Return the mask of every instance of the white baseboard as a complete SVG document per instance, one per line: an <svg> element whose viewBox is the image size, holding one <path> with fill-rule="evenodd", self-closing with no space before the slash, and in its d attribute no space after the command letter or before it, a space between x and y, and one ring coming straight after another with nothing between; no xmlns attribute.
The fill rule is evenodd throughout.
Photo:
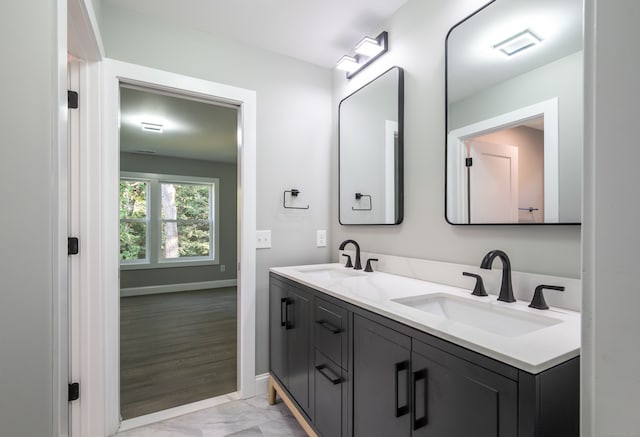
<svg viewBox="0 0 640 437"><path fill-rule="evenodd" d="M262 395L267 393L268 389L268 383L269 373L265 373L256 376L256 380L255 389L256 396Z"/></svg>
<svg viewBox="0 0 640 437"><path fill-rule="evenodd" d="M120 288L120 297L127 297L144 295L155 294L168 293L206 289L237 286L237 279L230 279L226 280L208 281L177 284L171 284L148 286L138 287Z"/></svg>

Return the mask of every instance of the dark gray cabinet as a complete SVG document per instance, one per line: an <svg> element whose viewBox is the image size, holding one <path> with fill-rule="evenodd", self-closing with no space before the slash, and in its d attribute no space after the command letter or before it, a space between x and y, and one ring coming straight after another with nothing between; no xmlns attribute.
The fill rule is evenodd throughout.
<svg viewBox="0 0 640 437"><path fill-rule="evenodd" d="M348 437L348 414L350 410L348 400L350 382L350 376L348 368L349 358L349 316L350 312L343 307L316 296L313 311L314 316L313 323L315 353L316 359L314 371L314 425L321 435L335 437Z"/></svg>
<svg viewBox="0 0 640 437"><path fill-rule="evenodd" d="M270 287L270 369L294 399L319 435L326 437L461 437L579 437L579 357L534 375L337 299L272 273Z"/></svg>
<svg viewBox="0 0 640 437"><path fill-rule="evenodd" d="M431 346L417 341L406 335L360 316L354 316L353 390L354 394L354 436L417 436L424 437L457 436L491 437L506 436L517 436L517 413L518 391L516 382Z"/></svg>
<svg viewBox="0 0 640 437"><path fill-rule="evenodd" d="M289 391L294 399L310 417L312 416L311 405L311 378L310 369L312 360L311 335L311 305L313 294L311 290L294 286L286 282L272 278L270 286L270 367L271 371Z"/></svg>
<svg viewBox="0 0 640 437"><path fill-rule="evenodd" d="M354 316L353 386L354 406L353 429L355 437L388 436L408 436L410 423L410 376L411 338L360 316Z"/></svg>
<svg viewBox="0 0 640 437"><path fill-rule="evenodd" d="M322 436L333 437L346 436L346 417L348 393L347 389L349 381L347 372L326 356L316 349L316 357L314 371L314 423L315 427Z"/></svg>
<svg viewBox="0 0 640 437"><path fill-rule="evenodd" d="M518 383L514 381L431 346L414 340L412 346L412 401L411 424L414 436L426 437L435 436L466 436L483 437L518 436Z"/></svg>

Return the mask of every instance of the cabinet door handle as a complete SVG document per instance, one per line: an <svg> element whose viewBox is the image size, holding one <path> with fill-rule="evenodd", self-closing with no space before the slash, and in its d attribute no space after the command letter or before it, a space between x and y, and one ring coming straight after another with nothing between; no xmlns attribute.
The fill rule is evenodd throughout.
<svg viewBox="0 0 640 437"><path fill-rule="evenodd" d="M409 412L410 393L409 392L409 361L404 361L396 364L395 365L395 417L401 417ZM405 371L407 375L406 380L406 389L407 397L405 405L399 407L399 382L400 378L399 373Z"/></svg>
<svg viewBox="0 0 640 437"><path fill-rule="evenodd" d="M281 304L280 311L281 309L280 317L280 321L281 327L285 327L287 323L286 307L287 303L287 298L285 298L287 297L281 298ZM284 304L284 309L283 307Z"/></svg>
<svg viewBox="0 0 640 437"><path fill-rule="evenodd" d="M281 327L285 327L286 330L289 330L293 328L293 324L289 320L289 306L294 302L290 299L286 297L281 298L281 314L280 321ZM284 309L282 308L284 304Z"/></svg>
<svg viewBox="0 0 640 437"><path fill-rule="evenodd" d="M341 329L335 326L329 322L324 320L319 320L315 322L315 323L321 326L332 333L333 334L339 334L341 331Z"/></svg>
<svg viewBox="0 0 640 437"><path fill-rule="evenodd" d="M317 371L321 374L328 380L333 384L336 385L342 382L342 380L341 376L337 375L329 368L325 365L320 365L315 367Z"/></svg>
<svg viewBox="0 0 640 437"><path fill-rule="evenodd" d="M291 299L287 298L285 302L285 328L286 330L290 330L294 328L294 324L290 321L289 314L289 307L294 304L294 303L293 299Z"/></svg>
<svg viewBox="0 0 640 437"><path fill-rule="evenodd" d="M413 431L423 427L427 425L427 404L428 400L427 389L427 369L423 369L413 373L413 388L412 411ZM418 419L416 410L417 408L417 384L419 380L424 380L424 414Z"/></svg>

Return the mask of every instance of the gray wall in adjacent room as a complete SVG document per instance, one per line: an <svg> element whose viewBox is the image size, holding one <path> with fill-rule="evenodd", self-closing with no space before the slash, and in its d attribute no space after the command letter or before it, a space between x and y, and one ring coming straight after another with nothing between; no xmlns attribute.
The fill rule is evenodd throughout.
<svg viewBox="0 0 640 437"><path fill-rule="evenodd" d="M121 153L120 165L121 171L218 178L220 183L219 190L220 225L219 232L219 262L227 267L225 272L220 272L220 265L191 266L168 268L121 270L120 275L120 287L124 288L221 280L236 278L237 249L237 172L235 163L226 163L159 156L153 156L129 153Z"/></svg>

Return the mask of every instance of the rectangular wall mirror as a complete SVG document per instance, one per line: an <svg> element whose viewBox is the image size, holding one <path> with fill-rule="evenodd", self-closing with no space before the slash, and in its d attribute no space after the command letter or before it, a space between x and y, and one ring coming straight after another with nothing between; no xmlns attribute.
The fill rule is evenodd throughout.
<svg viewBox="0 0 640 437"><path fill-rule="evenodd" d="M583 0L495 0L453 27L446 39L446 114L447 118L445 212L447 221L452 224L579 224L581 220L581 192L583 133Z"/></svg>
<svg viewBox="0 0 640 437"><path fill-rule="evenodd" d="M403 71L400 67L393 67L341 101L339 107L339 222L344 225L391 225L401 223L403 218Z"/></svg>

